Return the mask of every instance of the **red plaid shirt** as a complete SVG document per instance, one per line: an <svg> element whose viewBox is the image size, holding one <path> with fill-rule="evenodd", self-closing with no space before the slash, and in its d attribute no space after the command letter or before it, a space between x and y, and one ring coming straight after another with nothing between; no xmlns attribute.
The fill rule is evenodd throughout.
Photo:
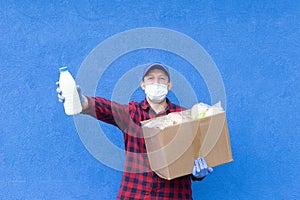
<svg viewBox="0 0 300 200"><path fill-rule="evenodd" d="M131 200L136 199L144 199L142 200L152 199L166 200L173 199L192 199L191 182L191 175L181 177L171 180L166 180L157 176L153 171L151 171L146 151L145 143L140 122L146 120L173 112L178 112L182 110L179 106L172 104L167 98L167 107L163 112L156 114L151 108L146 99L141 102L131 102L127 105L122 105L105 99L100 97L90 97L89 100L89 105L83 112L84 114L88 114L100 120L118 127L123 133L125 145L126 158L122 181L117 199Z"/></svg>

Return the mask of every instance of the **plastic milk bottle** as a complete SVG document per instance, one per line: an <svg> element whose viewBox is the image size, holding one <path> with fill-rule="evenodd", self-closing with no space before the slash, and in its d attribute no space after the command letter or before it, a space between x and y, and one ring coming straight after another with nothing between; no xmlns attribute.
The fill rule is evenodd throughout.
<svg viewBox="0 0 300 200"><path fill-rule="evenodd" d="M62 91L62 95L65 97L64 106L65 113L68 115L74 115L80 113L82 110L82 108L79 96L77 91L76 84L74 79L68 70L68 68L66 67L61 67L60 69L59 67L60 73L59 80L59 84Z"/></svg>

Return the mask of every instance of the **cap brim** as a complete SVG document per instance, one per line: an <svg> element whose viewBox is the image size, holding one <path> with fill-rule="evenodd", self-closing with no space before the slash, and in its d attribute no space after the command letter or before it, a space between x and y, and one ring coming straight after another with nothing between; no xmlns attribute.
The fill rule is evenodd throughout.
<svg viewBox="0 0 300 200"><path fill-rule="evenodd" d="M155 64L152 64L145 68L143 75L143 78L147 75L149 71L155 69L159 69L165 72L165 73L168 77L170 81L169 71L167 67L163 65L158 63L153 63Z"/></svg>

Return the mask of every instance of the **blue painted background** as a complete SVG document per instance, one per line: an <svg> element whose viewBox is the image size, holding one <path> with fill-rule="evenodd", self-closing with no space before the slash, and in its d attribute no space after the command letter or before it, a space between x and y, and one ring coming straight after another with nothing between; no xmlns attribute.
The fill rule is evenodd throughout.
<svg viewBox="0 0 300 200"><path fill-rule="evenodd" d="M191 37L205 48L217 65L225 85L227 102L227 112L234 162L215 168L215 172L200 183L193 183L193 199L300 199L300 136L299 119L300 51L300 1L173 1L100 1L23 1L1 0L0 5L0 84L1 88L0 103L0 199L82 199L86 200L103 199L114 199L117 195L122 173L103 165L86 150L78 135L72 118L64 115L62 105L57 102L55 90L58 77L58 66L67 65L75 75L86 56L100 43L112 35L131 29L142 27L161 27L178 31ZM149 50L130 54L115 61L109 69L99 84L97 94L109 98L113 87L119 76L127 70L126 66L134 66L158 60L172 66L194 81L200 91L198 98L206 102L210 100L205 85L194 77L192 67L182 60L157 50ZM103 125L109 138L117 145L122 147L122 137L113 127Z"/></svg>

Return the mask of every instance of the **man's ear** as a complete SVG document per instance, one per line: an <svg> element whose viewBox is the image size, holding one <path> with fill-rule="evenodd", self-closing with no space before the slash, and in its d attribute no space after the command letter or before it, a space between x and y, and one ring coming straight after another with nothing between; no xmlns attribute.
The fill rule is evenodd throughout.
<svg viewBox="0 0 300 200"><path fill-rule="evenodd" d="M168 90L171 90L172 86L172 82L170 81L168 84Z"/></svg>
<svg viewBox="0 0 300 200"><path fill-rule="evenodd" d="M140 87L144 90L145 90L145 84L142 80L140 83Z"/></svg>

